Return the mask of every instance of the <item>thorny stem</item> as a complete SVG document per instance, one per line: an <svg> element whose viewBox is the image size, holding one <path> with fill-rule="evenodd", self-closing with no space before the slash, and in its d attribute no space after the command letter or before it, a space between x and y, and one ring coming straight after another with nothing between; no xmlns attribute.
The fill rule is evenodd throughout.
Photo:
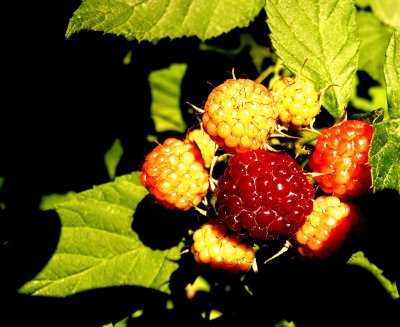
<svg viewBox="0 0 400 327"><path fill-rule="evenodd" d="M307 133L307 135L302 135L302 136L296 143L300 146L308 144L310 144L316 140L318 138L319 132L315 130L309 130L308 129L306 130L311 133Z"/></svg>
<svg viewBox="0 0 400 327"><path fill-rule="evenodd" d="M266 260L264 263L265 264L270 261L274 259L284 253L288 250L291 245L292 247L292 245L289 240L286 240L286 241L283 247L274 255Z"/></svg>
<svg viewBox="0 0 400 327"><path fill-rule="evenodd" d="M255 80L256 83L262 83L269 75L275 71L275 67L274 66L270 66L262 72Z"/></svg>

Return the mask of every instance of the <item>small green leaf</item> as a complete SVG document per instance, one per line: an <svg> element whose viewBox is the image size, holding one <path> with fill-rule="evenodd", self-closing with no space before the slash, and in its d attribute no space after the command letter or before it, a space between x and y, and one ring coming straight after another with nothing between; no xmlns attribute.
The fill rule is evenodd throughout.
<svg viewBox="0 0 400 327"><path fill-rule="evenodd" d="M182 116L180 103L181 83L187 68L187 64L172 64L169 68L163 69L151 72L149 77L149 81L151 89L152 98L151 109L151 113L155 126L156 132L175 131L182 133L186 131L187 126Z"/></svg>
<svg viewBox="0 0 400 327"><path fill-rule="evenodd" d="M397 190L400 194L400 167L399 163L400 143L400 119L381 122L373 125L374 129L369 156L369 163L372 168L372 178L374 190L378 191L386 189L390 189Z"/></svg>
<svg viewBox="0 0 400 327"><path fill-rule="evenodd" d="M157 41L163 38L177 38L195 36L204 41L228 32L237 27L247 27L250 23L260 12L266 0L151 0L150 0L84 0L70 20L66 33L66 38L82 30L89 30L100 31L111 34L121 35L129 40L150 41Z"/></svg>
<svg viewBox="0 0 400 327"><path fill-rule="evenodd" d="M386 59L384 67L384 71L386 83L387 93L388 109L389 115L392 119L396 119L400 118L400 32L395 31L390 40L386 53Z"/></svg>
<svg viewBox="0 0 400 327"><path fill-rule="evenodd" d="M384 82L383 68L385 53L391 34L391 30L382 26L381 22L370 12L359 11L356 16L358 28L358 32L361 42L360 46L359 65L358 69L366 72L375 80L383 84Z"/></svg>
<svg viewBox="0 0 400 327"><path fill-rule="evenodd" d="M300 74L314 82L318 91L330 85L323 99L323 105L334 118L338 119L342 117L351 95L352 89L352 81L357 70L359 43L356 28L354 1L348 0L339 1L335 0L320 1L316 0L269 0L266 5L267 17L267 22L271 32L271 40L277 54L282 60L284 65L295 74Z"/></svg>
<svg viewBox="0 0 400 327"><path fill-rule="evenodd" d="M74 199L77 193L72 191L62 194L58 194L56 193L42 196L41 201L39 205L39 209L43 211L54 209L57 204Z"/></svg>
<svg viewBox="0 0 400 327"><path fill-rule="evenodd" d="M347 264L359 266L367 270L373 274L391 296L394 299L399 299L399 294L397 288L396 283L392 282L385 277L382 270L368 260L362 251L360 251L353 254L348 261Z"/></svg>
<svg viewBox="0 0 400 327"><path fill-rule="evenodd" d="M370 5L374 13L384 24L400 31L400 5L399 0L370 0Z"/></svg>
<svg viewBox="0 0 400 327"><path fill-rule="evenodd" d="M33 295L63 297L87 290L116 286L138 286L155 289L169 294L168 283L171 273L177 269L177 263L173 261L178 259L182 244L166 250L154 250L144 245L139 238L137 233L132 229L132 223L137 205L149 193L140 183L140 172L135 172L129 175L120 176L112 182L98 186L78 194L72 200L55 204L55 208L61 220L61 234L57 249L47 264L38 275L20 288L18 293Z"/></svg>
<svg viewBox="0 0 400 327"><path fill-rule="evenodd" d="M104 157L105 164L110 178L111 180L115 178L116 174L116 169L121 158L123 154L123 148L120 140L116 139L110 148L106 153Z"/></svg>
<svg viewBox="0 0 400 327"><path fill-rule="evenodd" d="M275 324L274 327L296 327L295 323L293 321L281 320L281 321Z"/></svg>

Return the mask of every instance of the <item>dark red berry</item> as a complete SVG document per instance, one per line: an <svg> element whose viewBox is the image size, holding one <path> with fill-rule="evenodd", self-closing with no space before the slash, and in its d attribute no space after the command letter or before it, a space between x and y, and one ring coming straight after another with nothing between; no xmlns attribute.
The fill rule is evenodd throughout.
<svg viewBox="0 0 400 327"><path fill-rule="evenodd" d="M217 200L216 205L220 219L226 222L233 231L247 234L252 238L264 240L276 239L281 236L291 236L305 223L305 217L313 211L313 199L315 191L301 167L293 158L286 154L271 152L267 150L260 149L239 154L235 154L231 159L223 175L219 178L216 193Z"/></svg>

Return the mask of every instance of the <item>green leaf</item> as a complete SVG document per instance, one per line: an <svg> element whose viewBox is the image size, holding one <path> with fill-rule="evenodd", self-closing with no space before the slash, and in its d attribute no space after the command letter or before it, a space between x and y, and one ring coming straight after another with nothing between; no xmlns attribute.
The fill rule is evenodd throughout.
<svg viewBox="0 0 400 327"><path fill-rule="evenodd" d="M400 31L400 5L399 0L370 0L370 5L374 13L384 24Z"/></svg>
<svg viewBox="0 0 400 327"><path fill-rule="evenodd" d="M348 261L347 264L359 266L367 270L375 276L385 289L391 296L394 299L399 299L399 294L397 288L396 283L392 282L385 277L382 270L368 260L362 251L360 251L353 254Z"/></svg>
<svg viewBox="0 0 400 327"><path fill-rule="evenodd" d="M163 38L177 38L195 36L202 40L209 39L228 32L237 27L247 27L250 23L260 12L266 0L134 0L85 0L75 12L70 20L66 33L66 38L82 30L91 30L124 36L127 40L152 41L157 41Z"/></svg>
<svg viewBox="0 0 400 327"><path fill-rule="evenodd" d="M383 66L385 58L385 53L392 31L389 29L384 27L378 19L370 12L361 11L357 13L356 18L358 27L358 31L361 42L360 46L359 65L358 69L366 72L375 80L383 84L384 83Z"/></svg>
<svg viewBox="0 0 400 327"><path fill-rule="evenodd" d="M187 64L172 64L169 68L163 69L151 72L149 77L149 81L151 89L152 98L151 109L151 113L155 126L156 132L175 131L182 133L185 132L187 127L181 112L180 101L181 83L187 68Z"/></svg>
<svg viewBox="0 0 400 327"><path fill-rule="evenodd" d="M271 40L277 54L282 60L284 65L295 74L301 74L315 83L316 88L320 90L328 86L332 86L327 91L323 99L323 105L336 120L342 117L351 95L352 89L352 81L357 70L359 43L356 28L354 1L350 0L339 1L335 0L320 1L316 0L268 0L266 7L268 25L271 31Z"/></svg>
<svg viewBox="0 0 400 327"><path fill-rule="evenodd" d="M77 193L73 191L69 191L69 192L62 194L52 193L54 194L44 195L42 196L41 201L39 205L39 209L43 211L53 209L59 203L60 203L74 199Z"/></svg>
<svg viewBox="0 0 400 327"><path fill-rule="evenodd" d="M400 118L400 32L395 31L390 40L386 53L386 59L384 67L384 71L386 83L387 93L388 109L389 115L392 119L396 119Z"/></svg>
<svg viewBox="0 0 400 327"><path fill-rule="evenodd" d="M137 205L149 192L141 185L139 171L116 178L113 182L98 186L78 194L72 200L56 204L55 208L60 217L62 226L60 240L55 252L47 264L38 275L20 288L18 293L33 295L64 297L86 290L116 286L138 286L155 289L169 294L168 283L171 273L178 268L175 261L178 257L182 246L176 246L166 250L154 250L143 245L138 235L132 228L132 222Z"/></svg>
<svg viewBox="0 0 400 327"><path fill-rule="evenodd" d="M361 97L357 93L359 81L358 77L356 77L353 82L354 83L352 97L351 95L350 101L351 105L356 108L362 111L369 112L377 110L379 108L383 109L386 117L388 117L387 102L387 95L386 88L380 85L376 86L373 86L368 89L368 95L370 96L371 100Z"/></svg>
<svg viewBox="0 0 400 327"><path fill-rule="evenodd" d="M293 321L281 320L281 321L275 324L274 327L296 327L295 323Z"/></svg>
<svg viewBox="0 0 400 327"><path fill-rule="evenodd" d="M123 148L120 140L116 139L110 148L106 153L104 157L105 164L109 175L110 179L114 179L116 175L116 169L121 158L123 154Z"/></svg>
<svg viewBox="0 0 400 327"><path fill-rule="evenodd" d="M371 143L371 147L369 155L369 163L372 168L372 178L374 190L378 191L386 189L390 189L397 190L400 194L400 167L399 163L400 143L400 119L395 119L397 120L386 121L374 124L374 132Z"/></svg>

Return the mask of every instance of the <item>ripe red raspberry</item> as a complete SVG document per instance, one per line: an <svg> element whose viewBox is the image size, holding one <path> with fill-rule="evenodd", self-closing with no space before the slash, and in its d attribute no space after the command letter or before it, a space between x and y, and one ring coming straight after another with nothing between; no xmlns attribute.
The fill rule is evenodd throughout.
<svg viewBox="0 0 400 327"><path fill-rule="evenodd" d="M264 148L270 134L276 130L278 113L272 95L266 86L249 79L234 79L228 79L220 85L214 88L208 97L204 107L204 112L202 118L203 125L205 130L216 143L228 153L242 153L250 150L254 150Z"/></svg>
<svg viewBox="0 0 400 327"><path fill-rule="evenodd" d="M200 264L208 264L214 269L222 269L232 273L244 273L250 270L255 259L255 252L251 244L243 242L237 234L228 232L226 225L216 219L211 219L206 223L204 224L195 231L193 235L193 242L191 247L191 251L193 254L196 262Z"/></svg>
<svg viewBox="0 0 400 327"><path fill-rule="evenodd" d="M337 252L350 237L350 233L357 233L361 231L362 218L359 209L355 204L341 200L337 197L333 196L320 196L314 202L314 210L307 218L303 226L294 234L294 239L298 245L298 252L303 256L312 259L323 259L328 257Z"/></svg>
<svg viewBox="0 0 400 327"><path fill-rule="evenodd" d="M315 191L300 165L289 155L281 153L275 153L260 149L234 155L231 159L223 175L219 178L215 194L217 198L216 205L219 217L228 224L231 229L239 233L247 233L252 238L264 240L276 239L280 236L292 236L304 222L306 216L312 212L313 202Z"/></svg>
<svg viewBox="0 0 400 327"><path fill-rule="evenodd" d="M142 172L140 178L141 182L149 191L154 197L157 202L169 209L187 210L198 205L207 193L209 185L209 174L204 165L204 161L198 148L194 144L185 142L174 138L167 138L164 143L158 145L148 154L142 167Z"/></svg>
<svg viewBox="0 0 400 327"><path fill-rule="evenodd" d="M357 120L347 120L330 127L323 129L318 137L314 150L309 159L309 166L313 172L324 174L313 177L324 193L336 196L340 198L352 198L373 193L372 192L371 168L368 163L368 157L373 131L372 126L363 121Z"/></svg>
<svg viewBox="0 0 400 327"><path fill-rule="evenodd" d="M310 82L298 76L293 77L285 77L274 82L271 86L271 92L273 93L279 113L279 122L288 129L297 130L312 125L313 120L320 112L321 107L320 98L320 94L315 89L314 85Z"/></svg>

